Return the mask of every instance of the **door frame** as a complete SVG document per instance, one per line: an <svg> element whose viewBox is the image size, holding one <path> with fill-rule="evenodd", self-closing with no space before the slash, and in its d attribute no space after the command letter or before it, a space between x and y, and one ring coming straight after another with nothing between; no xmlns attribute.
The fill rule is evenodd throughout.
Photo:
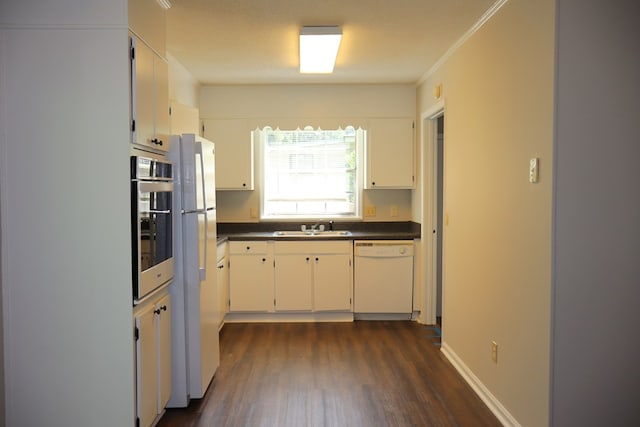
<svg viewBox="0 0 640 427"><path fill-rule="evenodd" d="M424 178L422 188L421 206L422 216L421 238L424 243L424 250L422 251L423 283L421 323L436 324L437 284L437 232L443 233L443 230L437 230L437 212L438 206L437 202L438 190L438 166L437 119L445 113L445 101L441 99L421 114L421 143L423 148L421 158L421 167ZM442 263L444 264L444 250Z"/></svg>

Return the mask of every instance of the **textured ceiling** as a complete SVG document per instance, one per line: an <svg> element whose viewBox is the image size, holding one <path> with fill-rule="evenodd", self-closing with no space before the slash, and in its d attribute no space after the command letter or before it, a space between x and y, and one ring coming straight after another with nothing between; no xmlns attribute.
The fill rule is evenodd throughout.
<svg viewBox="0 0 640 427"><path fill-rule="evenodd" d="M413 83L419 80L439 58L492 7L497 0L210 0L172 0L167 19L167 46L169 53L183 65L203 84L257 84L368 83ZM298 72L298 35L300 27L306 25L338 25L342 27L343 37L334 73L330 75L303 75Z"/></svg>

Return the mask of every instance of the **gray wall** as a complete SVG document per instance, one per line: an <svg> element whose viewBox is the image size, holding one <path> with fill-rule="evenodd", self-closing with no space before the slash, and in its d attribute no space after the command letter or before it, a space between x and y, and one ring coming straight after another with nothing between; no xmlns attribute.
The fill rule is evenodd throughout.
<svg viewBox="0 0 640 427"><path fill-rule="evenodd" d="M638 364L640 312L640 170L637 166L640 155L640 5L636 0L558 0L556 152L554 242L553 263L551 424L555 426L640 426L640 371Z"/></svg>

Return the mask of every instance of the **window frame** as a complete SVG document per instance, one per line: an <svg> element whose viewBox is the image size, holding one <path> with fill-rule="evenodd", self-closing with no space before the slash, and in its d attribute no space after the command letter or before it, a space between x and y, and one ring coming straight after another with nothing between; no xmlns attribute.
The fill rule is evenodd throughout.
<svg viewBox="0 0 640 427"><path fill-rule="evenodd" d="M300 127L296 129L282 129L287 131L322 130L329 130L344 129L348 127L353 127L356 132L355 164L354 203L355 205L353 214L277 214L266 215L266 190L265 186L266 174L266 152L265 148L266 140L264 131L272 129L277 131L280 127L273 127L266 125L255 130L257 145L256 150L258 153L258 177L260 189L260 214L259 216L261 221L308 221L333 219L338 220L363 220L363 206L362 208L364 181L364 149L366 137L366 130L361 126L357 125L337 126L336 129L328 129L314 128L310 126Z"/></svg>

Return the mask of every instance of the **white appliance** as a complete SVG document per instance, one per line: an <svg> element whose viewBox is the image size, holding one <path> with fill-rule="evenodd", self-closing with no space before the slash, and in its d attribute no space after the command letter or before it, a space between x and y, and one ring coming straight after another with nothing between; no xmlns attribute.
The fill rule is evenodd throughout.
<svg viewBox="0 0 640 427"><path fill-rule="evenodd" d="M411 314L413 307L413 261L414 248L413 241L402 241L388 240L384 241L354 241L354 313L378 313Z"/></svg>
<svg viewBox="0 0 640 427"><path fill-rule="evenodd" d="M216 282L216 249L215 156L213 142L192 134L171 137L169 156L174 166L174 256L175 274L170 290L173 299L172 334L173 351L172 378L173 388L168 407L186 407L190 399L203 397L219 364L218 305Z"/></svg>

